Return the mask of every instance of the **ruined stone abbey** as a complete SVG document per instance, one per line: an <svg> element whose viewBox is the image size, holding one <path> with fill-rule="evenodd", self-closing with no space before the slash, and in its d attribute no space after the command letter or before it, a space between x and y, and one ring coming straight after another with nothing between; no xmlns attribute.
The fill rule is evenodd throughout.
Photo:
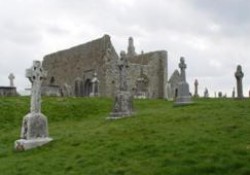
<svg viewBox="0 0 250 175"><path fill-rule="evenodd" d="M46 71L47 69L47 78L43 84L43 94L46 95L69 96L83 97L84 96L96 96L113 97L119 85L119 80L118 67L119 57L112 44L110 37L111 36L105 35L103 37L75 47L47 55L43 58L43 66ZM129 68L128 73L128 85L129 89L133 94L135 98L165 98L167 94L166 86L168 79L167 51L157 51L146 53L136 54L133 42L133 38L130 37L128 41L128 46L126 54L128 61Z"/></svg>

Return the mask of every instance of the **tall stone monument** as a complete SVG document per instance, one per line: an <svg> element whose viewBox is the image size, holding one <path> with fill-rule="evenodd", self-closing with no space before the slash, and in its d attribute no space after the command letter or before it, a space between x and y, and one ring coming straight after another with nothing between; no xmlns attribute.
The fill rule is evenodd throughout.
<svg viewBox="0 0 250 175"><path fill-rule="evenodd" d="M134 42L132 37L129 37L128 42L127 55L128 57L132 57L136 56L135 47L134 46Z"/></svg>
<svg viewBox="0 0 250 175"><path fill-rule="evenodd" d="M198 92L198 86L199 84L197 79L195 79L194 85L195 89L194 93L194 97L199 97Z"/></svg>
<svg viewBox="0 0 250 175"><path fill-rule="evenodd" d="M13 73L10 73L8 77L10 81L10 87L14 87L14 81L15 77Z"/></svg>
<svg viewBox="0 0 250 175"><path fill-rule="evenodd" d="M184 57L182 57L181 56L179 65L180 71L180 82L178 83L177 96L176 100L175 105L182 105L191 104L192 102L189 89L189 85L186 81L186 74L185 70L187 67L185 63Z"/></svg>
<svg viewBox="0 0 250 175"><path fill-rule="evenodd" d="M46 116L41 113L41 84L43 80L46 76L46 72L43 69L40 61L33 61L33 66L29 69L26 70L26 77L32 82L31 95L30 113L28 113L23 119L21 133L21 139L15 141L15 149L21 151L31 149L36 147L41 146L53 140L51 139L53 138L48 137L48 125Z"/></svg>
<svg viewBox="0 0 250 175"><path fill-rule="evenodd" d="M242 68L240 64L239 66L238 64L237 69L235 73L237 89L237 98L238 98L242 99L243 97L243 93L242 78L244 77L244 73L242 72Z"/></svg>
<svg viewBox="0 0 250 175"><path fill-rule="evenodd" d="M131 93L128 88L127 77L127 70L129 67L127 57L124 51L122 51L120 55L120 59L118 64L119 74L119 89L116 93L115 100L112 112L111 113L109 118L107 119L119 119L123 117L128 117L132 115L133 113L133 97Z"/></svg>

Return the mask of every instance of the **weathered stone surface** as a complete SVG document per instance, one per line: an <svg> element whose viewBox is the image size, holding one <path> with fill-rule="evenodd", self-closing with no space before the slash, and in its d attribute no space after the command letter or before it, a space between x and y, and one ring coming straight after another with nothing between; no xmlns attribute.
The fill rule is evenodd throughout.
<svg viewBox="0 0 250 175"><path fill-rule="evenodd" d="M222 98L223 96L222 92L220 90L218 93L218 98Z"/></svg>
<svg viewBox="0 0 250 175"><path fill-rule="evenodd" d="M236 83L237 87L236 85L237 89L237 97L241 99L244 98L243 93L243 89L242 80L244 76L244 72L243 74L241 65L239 65L238 64L237 69L235 73L235 77L237 82Z"/></svg>
<svg viewBox="0 0 250 175"><path fill-rule="evenodd" d="M16 88L17 87L10 87L4 86L0 86L0 96L6 97L5 96L7 97L10 96L17 96L18 94Z"/></svg>
<svg viewBox="0 0 250 175"><path fill-rule="evenodd" d="M94 76L92 80L91 81L92 90L90 94L91 97L99 96L99 84L100 82L97 77L97 73L95 72L93 76Z"/></svg>
<svg viewBox="0 0 250 175"><path fill-rule="evenodd" d="M180 74L178 70L175 70L171 76L167 84L168 99L167 97L167 99L171 101L175 100L177 98L178 88L178 84L180 81Z"/></svg>
<svg viewBox="0 0 250 175"><path fill-rule="evenodd" d="M197 78L194 83L194 88L195 86L194 90L195 88L194 93L194 97L199 97L198 90L198 86L199 84Z"/></svg>
<svg viewBox="0 0 250 175"><path fill-rule="evenodd" d="M40 61L33 61L33 66L29 69L26 70L26 77L30 80L32 84L31 95L31 102L30 113L26 115L23 119L21 133L21 139L16 141L15 142L15 148L18 150L25 150L33 148L37 146L40 146L52 140L52 139L48 137L48 127L47 120L46 116L41 113L41 84L43 80L46 76L46 72L43 69L41 65Z"/></svg>
<svg viewBox="0 0 250 175"><path fill-rule="evenodd" d="M127 70L129 67L127 57L125 54L126 53L122 51L120 57L119 64L118 62L119 74L119 90L117 90L114 103L113 110L110 114L110 117L107 119L118 119L124 117L128 117L132 115L133 113L133 97L131 93L131 91L129 91L129 87L127 81L127 76L128 70Z"/></svg>
<svg viewBox="0 0 250 175"><path fill-rule="evenodd" d="M52 141L54 139L50 138L46 137L47 138L40 138L27 140L25 139L20 139L15 141L14 148L18 151L24 151L38 147L39 147Z"/></svg>
<svg viewBox="0 0 250 175"><path fill-rule="evenodd" d="M14 81L15 77L13 73L10 73L8 77L10 82L10 86L0 86L0 96L18 96L18 94L15 86L14 85Z"/></svg>
<svg viewBox="0 0 250 175"><path fill-rule="evenodd" d="M232 98L235 98L235 88L233 88L232 94Z"/></svg>
<svg viewBox="0 0 250 175"><path fill-rule="evenodd" d="M132 57L136 56L135 47L134 46L134 42L132 37L129 37L128 44L127 55L128 57Z"/></svg>
<svg viewBox="0 0 250 175"><path fill-rule="evenodd" d="M42 86L42 96L51 96L58 97L63 96L62 91L62 90L59 86L55 85L51 85L47 86Z"/></svg>
<svg viewBox="0 0 250 175"><path fill-rule="evenodd" d="M100 82L99 85L99 96L115 97L115 92L119 85L119 80L117 64L118 60L118 56L112 44L109 36L105 35L104 37L69 49L61 51L45 56L43 62L44 69L48 71L48 76L42 85L47 86L51 84L51 80L63 90L65 84L69 85L71 92L66 94L71 94L74 96L90 96L92 89L91 81L95 72L97 73L97 77ZM167 51L157 51L148 53L136 55L133 54L128 57L128 61L130 66L130 70L128 73L128 86L130 87L129 91L134 92L137 85L137 81L141 76L141 68L143 68L143 75L148 81L146 89L146 94L147 98L164 98L166 95L166 90L165 86L168 80L167 73Z"/></svg>
<svg viewBox="0 0 250 175"><path fill-rule="evenodd" d="M181 74L180 72L180 82L178 84L178 89L177 96L176 100L175 105L182 105L191 104L192 102L188 83L186 81L186 74L185 70L187 66L186 66L185 62L184 57L181 57L180 60L179 66Z"/></svg>
<svg viewBox="0 0 250 175"><path fill-rule="evenodd" d="M10 73L8 77L10 81L10 87L14 87L14 81L15 77L13 73Z"/></svg>
<svg viewBox="0 0 250 175"><path fill-rule="evenodd" d="M207 88L205 88L204 93L204 98L209 98L209 92ZM215 96L216 98L216 95Z"/></svg>

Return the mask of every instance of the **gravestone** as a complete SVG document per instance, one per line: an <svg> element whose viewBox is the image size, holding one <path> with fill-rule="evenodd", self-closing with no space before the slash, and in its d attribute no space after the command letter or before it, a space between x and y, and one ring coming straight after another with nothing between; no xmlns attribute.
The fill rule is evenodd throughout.
<svg viewBox="0 0 250 175"><path fill-rule="evenodd" d="M8 77L10 81L10 87L14 87L14 81L15 77L13 73L10 73Z"/></svg>
<svg viewBox="0 0 250 175"><path fill-rule="evenodd" d="M189 86L187 82L186 81L186 74L185 70L187 67L185 63L184 57L181 57L180 60L179 66L181 74L180 72L180 82L178 84L178 89L177 96L176 100L175 105L183 105L192 103L191 97L190 95Z"/></svg>
<svg viewBox="0 0 250 175"><path fill-rule="evenodd" d="M218 98L222 98L222 96L223 96L221 91L219 91L218 94Z"/></svg>
<svg viewBox="0 0 250 175"><path fill-rule="evenodd" d="M21 151L31 149L36 147L41 146L53 140L51 139L53 138L48 137L48 125L46 116L41 113L41 84L43 80L46 76L46 72L43 69L40 61L33 61L33 66L29 69L26 70L26 77L32 82L31 95L30 113L28 113L23 119L21 133L21 139L15 141L15 149Z"/></svg>
<svg viewBox="0 0 250 175"><path fill-rule="evenodd" d="M235 88L233 88L232 94L232 98L235 98Z"/></svg>
<svg viewBox="0 0 250 175"><path fill-rule="evenodd" d="M239 66L238 64L237 69L235 73L236 80L237 84L236 82L237 87L236 85L237 89L237 97L241 99L243 98L243 93L242 78L244 77L244 73L242 72L242 68L240 64Z"/></svg>
<svg viewBox="0 0 250 175"><path fill-rule="evenodd" d="M130 91L129 91L127 79L127 70L129 67L127 57L124 51L122 51L120 55L120 59L118 64L119 74L119 88L117 92L116 93L113 109L111 113L110 112L110 117L107 118L109 119L119 119L124 117L128 117L132 115L133 113L133 97Z"/></svg>
<svg viewBox="0 0 250 175"><path fill-rule="evenodd" d="M198 92L198 86L199 84L197 79L195 79L194 86L195 88L194 97L199 97Z"/></svg>
<svg viewBox="0 0 250 175"><path fill-rule="evenodd" d="M97 77L97 73L96 72L92 75L94 76L91 81L92 87L90 95L91 97L98 96L99 96L99 81Z"/></svg>
<svg viewBox="0 0 250 175"><path fill-rule="evenodd" d="M204 98L209 98L209 93L207 88L205 88L204 93Z"/></svg>

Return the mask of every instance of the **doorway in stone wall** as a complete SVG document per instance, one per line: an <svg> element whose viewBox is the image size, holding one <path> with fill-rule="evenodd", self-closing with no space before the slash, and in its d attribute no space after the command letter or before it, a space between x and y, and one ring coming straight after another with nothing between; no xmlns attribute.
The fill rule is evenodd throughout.
<svg viewBox="0 0 250 175"><path fill-rule="evenodd" d="M90 94L92 90L92 84L90 79L87 79L84 84L84 96L90 96Z"/></svg>

